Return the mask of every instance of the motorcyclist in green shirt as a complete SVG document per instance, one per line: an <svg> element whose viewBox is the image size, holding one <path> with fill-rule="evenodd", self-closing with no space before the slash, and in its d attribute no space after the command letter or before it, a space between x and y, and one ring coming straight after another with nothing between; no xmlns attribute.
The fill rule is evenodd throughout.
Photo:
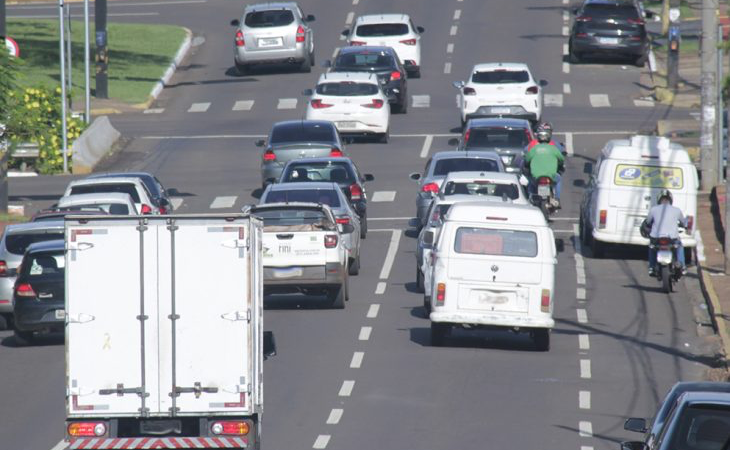
<svg viewBox="0 0 730 450"><path fill-rule="evenodd" d="M535 193L537 180L541 177L548 177L553 180L555 187L554 191L557 208L560 208L561 180L560 171L562 173L565 157L557 146L550 144L552 136L552 131L548 128L540 127L537 131L537 138L539 143L530 149L525 157L525 165L529 168L530 180L530 192Z"/></svg>

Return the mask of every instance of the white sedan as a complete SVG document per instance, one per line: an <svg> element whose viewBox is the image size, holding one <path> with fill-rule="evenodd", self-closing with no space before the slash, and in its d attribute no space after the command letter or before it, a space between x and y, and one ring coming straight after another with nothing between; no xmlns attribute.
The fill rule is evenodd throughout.
<svg viewBox="0 0 730 450"><path fill-rule="evenodd" d="M337 72L322 74L315 89L303 91L305 95L311 96L307 105L306 120L325 120L333 122L341 135L362 136L377 136L381 142L387 143L389 136L390 107L387 94L383 90L375 74L363 72Z"/></svg>
<svg viewBox="0 0 730 450"><path fill-rule="evenodd" d="M457 98L462 126L471 118L480 117L505 117L526 119L534 123L540 121L543 107L543 96L542 87L547 85L546 80L535 81L527 65L520 63L488 63L475 65L467 82L459 81L452 84L460 91Z"/></svg>

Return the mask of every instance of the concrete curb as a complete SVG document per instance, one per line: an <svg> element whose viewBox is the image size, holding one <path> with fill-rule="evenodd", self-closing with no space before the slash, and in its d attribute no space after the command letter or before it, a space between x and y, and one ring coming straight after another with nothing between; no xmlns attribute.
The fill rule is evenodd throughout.
<svg viewBox="0 0 730 450"><path fill-rule="evenodd" d="M185 27L186 36L178 50L172 62L161 78L152 89L149 95L150 98L145 102L140 105L146 110L158 97L166 85L167 85L177 69L187 55L192 46L192 31Z"/></svg>
<svg viewBox="0 0 730 450"><path fill-rule="evenodd" d="M730 355L730 334L727 326L725 317L720 304L719 298L714 288L709 274L706 272L697 258L697 251L695 247L693 254L694 260L697 261L696 265L698 272L701 290L707 304L711 321L713 326L721 339L724 356L724 365L728 365L727 357Z"/></svg>
<svg viewBox="0 0 730 450"><path fill-rule="evenodd" d="M107 116L101 116L96 118L93 122L72 145L72 159L73 163L72 170L74 174L87 174L91 172L95 166L112 148L121 136L120 132L115 129Z"/></svg>

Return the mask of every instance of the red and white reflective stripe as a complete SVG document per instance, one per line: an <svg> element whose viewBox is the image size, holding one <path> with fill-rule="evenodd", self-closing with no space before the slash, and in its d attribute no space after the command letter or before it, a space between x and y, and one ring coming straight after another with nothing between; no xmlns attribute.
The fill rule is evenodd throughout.
<svg viewBox="0 0 730 450"><path fill-rule="evenodd" d="M214 437L210 438L196 437L189 437L181 438L175 437L157 438L147 437L145 438L85 438L71 439L70 443L67 449L178 449L201 448L248 448L247 439L239 437Z"/></svg>

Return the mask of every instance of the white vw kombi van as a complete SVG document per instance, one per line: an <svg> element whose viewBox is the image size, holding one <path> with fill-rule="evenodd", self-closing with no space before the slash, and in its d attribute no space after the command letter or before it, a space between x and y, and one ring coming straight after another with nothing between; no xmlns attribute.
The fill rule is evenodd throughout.
<svg viewBox="0 0 730 450"><path fill-rule="evenodd" d="M680 229L680 237L684 247L694 247L696 243L694 224L697 208L698 177L696 169L684 147L663 137L637 135L627 139L611 140L606 144L594 166L581 207L580 218L580 234L582 243L591 248L594 257L601 257L607 244L621 244L648 245L649 241L640 235L639 227L653 205L657 205L657 195L661 189L669 189L673 195L673 205L682 210L689 223L686 230Z"/></svg>
<svg viewBox="0 0 730 450"><path fill-rule="evenodd" d="M532 206L481 202L461 202L453 205L447 215L434 247L428 269L425 298L431 305L431 340L433 345L441 345L453 327L475 328L480 327L494 327L529 332L539 350L549 350L550 335L549 330L555 325L552 317L556 258L556 246L553 234L540 210Z"/></svg>

